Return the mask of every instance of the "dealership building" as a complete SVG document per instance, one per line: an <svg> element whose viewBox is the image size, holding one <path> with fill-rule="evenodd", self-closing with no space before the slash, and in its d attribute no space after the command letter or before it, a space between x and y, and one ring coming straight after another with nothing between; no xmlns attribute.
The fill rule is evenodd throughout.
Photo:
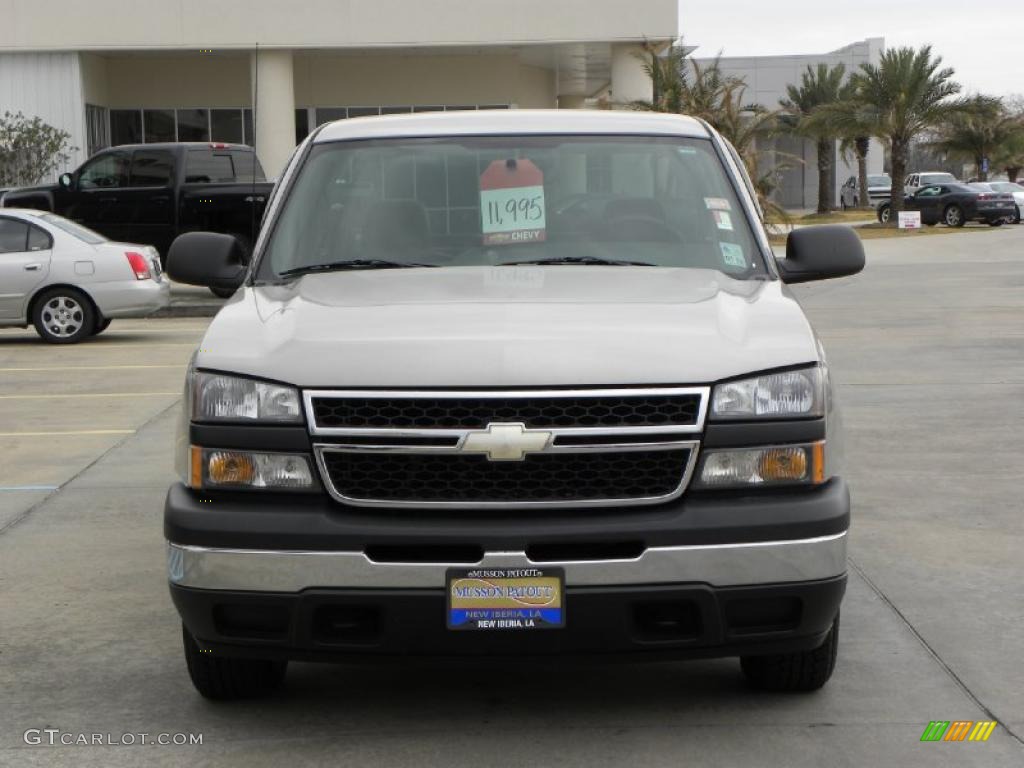
<svg viewBox="0 0 1024 768"><path fill-rule="evenodd" d="M69 0L0 0L0 112L23 112L69 132L74 146L67 169L75 168L96 151L115 144L164 141L246 142L255 146L269 177L278 175L298 142L320 123L349 117L419 111L491 108L584 108L598 104L615 106L650 97L650 82L638 55L645 43L665 47L680 36L678 0L523 0L510 4L487 0L304 0L300 3L277 0ZM767 58L722 60L731 73L747 76L754 95L775 98L783 79L798 79L800 66L816 57L798 57L777 68ZM799 180L786 181L786 202L799 205L816 194L816 176L810 162ZM840 57L854 65L863 58L860 50Z"/></svg>

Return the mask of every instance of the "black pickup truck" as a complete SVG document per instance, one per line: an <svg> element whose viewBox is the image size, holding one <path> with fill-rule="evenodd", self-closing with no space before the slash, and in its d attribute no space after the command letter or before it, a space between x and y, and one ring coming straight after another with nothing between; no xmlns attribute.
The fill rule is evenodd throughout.
<svg viewBox="0 0 1024 768"><path fill-rule="evenodd" d="M56 185L9 190L2 197L2 206L50 210L80 223L114 240L153 245L165 260L170 243L182 232L209 231L233 234L242 244L246 260L272 188L251 146L217 143L155 143L139 145L123 145L100 151L74 172L63 174Z"/></svg>

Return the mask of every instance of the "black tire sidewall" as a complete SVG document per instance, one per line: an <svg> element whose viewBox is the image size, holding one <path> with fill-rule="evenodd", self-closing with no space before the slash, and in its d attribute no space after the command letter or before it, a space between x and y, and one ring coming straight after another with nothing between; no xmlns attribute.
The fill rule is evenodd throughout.
<svg viewBox="0 0 1024 768"><path fill-rule="evenodd" d="M93 335L96 325L96 314L91 301L83 292L72 288L55 288L46 290L38 296L33 305L32 316L32 322L39 336L47 343L60 344L70 344L77 343ZM80 328L72 336L62 337L53 335L46 327L42 319L43 308L52 299L61 296L72 299L81 306L83 316Z"/></svg>

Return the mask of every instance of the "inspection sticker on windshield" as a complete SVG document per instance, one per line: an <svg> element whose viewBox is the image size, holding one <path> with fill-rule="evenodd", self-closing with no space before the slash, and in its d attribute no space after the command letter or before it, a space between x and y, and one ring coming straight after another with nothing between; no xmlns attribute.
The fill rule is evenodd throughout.
<svg viewBox="0 0 1024 768"><path fill-rule="evenodd" d="M531 160L510 158L492 162L482 174L480 180L480 204L483 241L484 245L496 245L545 241L546 235L545 203L542 171Z"/></svg>
<svg viewBox="0 0 1024 768"><path fill-rule="evenodd" d="M731 204L727 199L710 197L708 198L704 198L706 208L710 210L725 211L731 211Z"/></svg>
<svg viewBox="0 0 1024 768"><path fill-rule="evenodd" d="M719 210L713 210L712 213L716 223L717 228L721 230L732 231L733 227L730 214L728 212Z"/></svg>
<svg viewBox="0 0 1024 768"><path fill-rule="evenodd" d="M500 569L450 569L446 574L447 596L447 627L452 630L477 630L506 631L561 628L565 626L564 593L564 570L556 568L527 568Z"/></svg>
<svg viewBox="0 0 1024 768"><path fill-rule="evenodd" d="M744 253L742 246L733 243L725 242L721 242L720 247L725 265L743 269L747 266Z"/></svg>

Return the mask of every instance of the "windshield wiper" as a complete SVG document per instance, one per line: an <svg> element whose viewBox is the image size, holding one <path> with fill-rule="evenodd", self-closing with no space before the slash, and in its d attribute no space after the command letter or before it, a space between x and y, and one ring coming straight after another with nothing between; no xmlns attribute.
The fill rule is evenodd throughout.
<svg viewBox="0 0 1024 768"><path fill-rule="evenodd" d="M538 265L547 265L570 264L625 266L637 266L654 267L658 265L649 262L608 259L590 256L567 256L559 257L503 263L497 266Z"/></svg>
<svg viewBox="0 0 1024 768"><path fill-rule="evenodd" d="M413 262L400 262L378 259L351 259L340 261L297 267L280 272L278 276L284 278L312 273L362 269L418 268L434 267L438 265Z"/></svg>

